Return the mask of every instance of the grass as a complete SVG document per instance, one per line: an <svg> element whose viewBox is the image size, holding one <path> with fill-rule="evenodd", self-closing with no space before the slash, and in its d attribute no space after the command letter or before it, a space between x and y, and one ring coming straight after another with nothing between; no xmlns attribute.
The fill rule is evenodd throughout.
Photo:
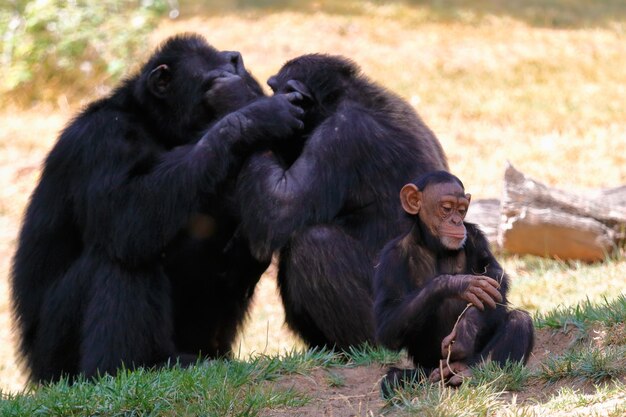
<svg viewBox="0 0 626 417"><path fill-rule="evenodd" d="M502 366L494 362L488 362L481 366L476 367L473 371L473 377L470 384L478 386L488 384L498 391L521 391L525 386L531 374L529 369L525 367L520 363L508 361Z"/></svg>
<svg viewBox="0 0 626 417"><path fill-rule="evenodd" d="M626 408L624 401L626 397L626 391L623 384L618 382L599 385L593 394L585 393L580 390L567 387L560 389L542 404L518 405L513 403L500 408L495 415L506 417L533 417L554 416L573 416L622 417Z"/></svg>
<svg viewBox="0 0 626 417"><path fill-rule="evenodd" d="M554 382L566 378L580 379L598 383L626 375L626 346L612 346L600 350L594 347L587 347L580 349L572 350L558 356L548 358L544 364L539 375L540 378L548 382Z"/></svg>
<svg viewBox="0 0 626 417"><path fill-rule="evenodd" d="M328 367L341 364L342 360L340 356L333 352L323 349L296 350L294 349L280 356L270 355L261 355L257 357L268 359L272 362L275 362L274 366L286 373L293 374L301 374L308 373L313 369L319 367Z"/></svg>
<svg viewBox="0 0 626 417"><path fill-rule="evenodd" d="M157 372L142 371L121 371L116 377L106 376L99 378L94 382L80 381L72 385L65 381L43 387L28 394L7 395L0 403L0 416L83 416L90 415L109 416L128 415L165 416L169 415L250 416L257 415L261 409L303 405L308 401L306 396L291 389L281 390L275 389L265 382L275 379L277 372L288 372L276 367L277 360L267 358L248 362L236 361L229 362L219 361L198 364L187 369L174 368Z"/></svg>
<svg viewBox="0 0 626 417"><path fill-rule="evenodd" d="M626 33L618 1L590 2L576 0L549 2L494 1L382 2L334 1L316 2L265 2L266 6L235 9L232 1L218 11L204 7L192 14L182 10L180 20L163 23L152 37L154 44L170 34L191 30L200 32L219 48L238 48L242 53L246 63L261 82L274 74L286 60L308 52L324 52L348 56L357 62L368 76L409 100L439 137L448 155L452 171L458 173L476 198L499 197L504 167L507 160L524 172L549 184L567 188L616 186L626 182L626 155L614 150L626 147L625 122L622 116L622 104L626 98L623 69L626 65ZM550 9L580 19L575 31L539 24L527 16L540 17ZM604 24L587 28L585 21L593 15ZM466 21L468 13L483 17ZM442 10L450 10L450 17L442 18Z"/></svg>
<svg viewBox="0 0 626 417"><path fill-rule="evenodd" d="M82 416L87 415L110 416L126 415L167 416L173 415L256 416L265 410L303 407L311 401L306 391L273 385L273 381L289 375L309 375L317 369L325 369L325 384L331 388L341 388L347 384L341 369L374 364L384 366L398 362L401 358L398 353L365 345L342 354L326 350L293 350L282 355L259 355L243 360L201 362L187 369L121 371L116 377L104 376L92 381L81 380L72 385L65 381L31 389L19 394L4 393L0 402L0 416ZM588 381L600 385L593 395L576 393L574 389L563 388L552 398L544 402L541 407L563 408L603 403L625 393L619 378L626 376L626 337L619 342L599 349L594 345L576 346L561 355L549 357L543 362L539 371L533 372L517 363L507 363L502 367L491 362L475 368L473 380L457 389L429 383L424 375L409 387L399 391L386 407L399 415L450 416L489 416L496 409L503 415L542 415L536 408L512 403L502 395L506 392L521 392L530 384L538 381L552 384L564 380ZM597 305L589 303L574 309L581 323L595 322L607 326L614 325L613 304L605 303ZM615 413L622 409L615 405Z"/></svg>
<svg viewBox="0 0 626 417"><path fill-rule="evenodd" d="M626 296L622 294L616 298L611 300L605 298L599 303L594 303L588 300L574 306L563 307L536 315L534 319L536 326L540 328L544 327L563 328L570 324L582 329L591 322L600 322L609 326L614 324L626 322Z"/></svg>
<svg viewBox="0 0 626 417"><path fill-rule="evenodd" d="M509 299L514 306L525 309L541 317L548 311L569 311L571 306L584 305L588 300L595 304L606 299L613 300L620 294L626 294L626 261L625 257L609 259L602 263L590 264L575 261L567 262L528 256L511 256L502 258L503 268L511 275L512 289ZM543 321L539 320L538 324L542 325Z"/></svg>
<svg viewBox="0 0 626 417"><path fill-rule="evenodd" d="M489 411L501 404L500 397L501 393L489 384L478 385L464 384L458 389L443 387L438 384L431 384L425 379L421 379L410 387L399 392L390 404L391 407L395 407L400 409L401 414L425 416L440 416L473 417L489 415Z"/></svg>
<svg viewBox="0 0 626 417"><path fill-rule="evenodd" d="M474 367L472 380L457 390L429 383L424 375L409 387L399 391L389 404L410 414L439 416L456 415L489 415L494 409L498 410L497 415L525 416L546 415L546 409L560 410L611 402L612 399L626 397L626 391L622 382L626 376L626 337L623 329L624 319L617 313L623 306L625 297L621 296L613 302L592 303L588 301L580 305L571 307L569 311L556 310L534 319L538 328L563 327L569 324L576 323L584 337L565 349L564 353L549 356L544 359L537 370L532 370L517 363L508 362L502 366L491 362ZM557 392L537 405L518 405L513 401L506 401L503 392L524 392L531 386L539 386L539 397L542 391L557 383L590 383L595 387L592 393L583 392L568 386L559 388ZM590 336L592 327L609 329L602 341L594 340ZM616 324L620 326L621 335L615 338L608 334ZM623 407L618 405L610 412L617 414ZM480 399L473 402L467 399L479 395ZM547 316L555 319L546 320Z"/></svg>
<svg viewBox="0 0 626 417"><path fill-rule="evenodd" d="M271 383L282 376L295 374L306 375L319 368L326 369L329 387L339 387L345 384L344 377L333 370L384 360L389 361L393 354L385 350L365 346L344 354L323 350L293 351L281 356L259 355L245 361L240 360L200 362L194 366L184 369L177 367L155 371L141 369L136 371L122 370L115 376L102 376L92 381L80 380L72 385L66 380L14 394L2 394L0 405L0 416L81 416L90 415L107 416L130 415L163 416L177 415L186 416L206 415L211 416L256 416L263 410L284 407L298 407L306 404L310 399L306 394L292 388L277 388Z"/></svg>
<svg viewBox="0 0 626 417"><path fill-rule="evenodd" d="M356 61L368 76L407 99L439 137L448 155L451 170L461 177L474 198L500 197L505 161L548 185L575 190L619 186L626 182L626 122L623 109L626 98L626 10L622 0L482 0L394 1L318 0L210 1L185 1L178 20L163 21L151 37L145 53L168 35L185 31L198 31L219 49L240 49L247 65L262 83L288 59L304 53L321 52L345 55ZM0 248L0 385L6 391L0 403L0 416L113 415L171 416L178 415L253 415L291 405L305 407L314 400L305 393L271 387L277 379L324 370L322 386L345 390L352 382L343 371L360 366L384 366L399 359L396 354L365 347L344 356L325 351L303 351L301 343L282 327L283 314L273 280L264 278L257 289L255 306L239 344L239 360L201 364L188 370L140 371L69 386L63 383L20 393L23 381L12 352L6 278L23 208L38 177L40 162L54 142L57 133L76 110L111 86L94 85L93 93L78 100L71 94L57 90L58 101L27 109L14 108L9 97L0 97ZM622 255L593 265L520 256L502 256L501 260L512 279L511 304L532 311L538 329L560 329L574 325L583 337L562 352L551 352L536 373L514 366L477 368L475 382L455 391L429 384L418 387L388 408L390 414L539 416L548 415L622 415L626 412L624 387L615 381L624 381L624 315L626 287L626 261Z"/></svg>
<svg viewBox="0 0 626 417"><path fill-rule="evenodd" d="M374 363L384 365L390 365L396 363L401 359L401 355L397 352L392 351L378 347L374 347L367 344L355 347L350 347L349 351L345 355L350 365L357 366L366 366Z"/></svg>

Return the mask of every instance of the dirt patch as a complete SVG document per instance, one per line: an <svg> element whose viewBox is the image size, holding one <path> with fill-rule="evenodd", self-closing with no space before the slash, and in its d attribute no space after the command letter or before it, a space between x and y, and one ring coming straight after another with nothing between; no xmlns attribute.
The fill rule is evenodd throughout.
<svg viewBox="0 0 626 417"><path fill-rule="evenodd" d="M564 329L537 329L535 335L535 346L527 364L528 367L533 370L538 369L541 363L549 356L554 356L564 352L584 336L576 326L568 326Z"/></svg>
<svg viewBox="0 0 626 417"><path fill-rule="evenodd" d="M555 356L563 353L574 345L583 335L577 327L573 326L568 326L563 329L537 329L535 333L535 345L528 362L527 366L530 370L535 371L540 369L542 363L550 356ZM534 402L540 402L547 399L563 385L562 383L552 384L548 384L539 380L534 379L529 381L524 390L519 392L508 393L505 397L508 401L514 398L517 403ZM566 385L575 388L583 388L584 383L579 383L580 387L574 387L572 382L568 381Z"/></svg>
<svg viewBox="0 0 626 417"><path fill-rule="evenodd" d="M626 323L618 323L608 326L598 323L591 327L589 334L591 341L596 348L600 349L611 346L623 345L626 344Z"/></svg>
<svg viewBox="0 0 626 417"><path fill-rule="evenodd" d="M267 410L262 413L262 417L295 416L304 417L313 416L336 417L381 416L385 403L381 398L379 389L380 381L386 369L377 364L367 367L316 369L309 375L296 375L284 377L275 383L277 387L285 389L292 388L307 395L311 399L310 403L303 407Z"/></svg>

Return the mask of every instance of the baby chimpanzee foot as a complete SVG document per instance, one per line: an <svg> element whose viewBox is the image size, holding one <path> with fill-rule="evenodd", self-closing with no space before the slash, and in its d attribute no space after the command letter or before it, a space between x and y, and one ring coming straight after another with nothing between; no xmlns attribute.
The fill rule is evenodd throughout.
<svg viewBox="0 0 626 417"><path fill-rule="evenodd" d="M389 399L393 397L397 391L417 381L420 372L416 369L402 369L395 367L391 367L381 381L381 394L384 399Z"/></svg>

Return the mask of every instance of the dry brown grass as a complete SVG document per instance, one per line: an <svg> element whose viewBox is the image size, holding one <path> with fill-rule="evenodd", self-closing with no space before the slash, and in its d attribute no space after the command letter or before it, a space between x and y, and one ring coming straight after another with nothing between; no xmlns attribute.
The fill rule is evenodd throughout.
<svg viewBox="0 0 626 417"><path fill-rule="evenodd" d="M451 170L460 176L475 198L499 197L505 161L510 160L517 168L551 185L574 189L616 186L626 183L626 29L625 12L614 2L608 2L606 15L594 8L587 18L579 8L583 1L573 2L572 14L551 11L553 18L564 19L566 25L553 28L536 22L542 15L521 7L508 9L499 2L443 2L456 5L477 4L476 8L432 9L417 2L413 7L403 2L324 2L269 11L252 8L237 12L226 6L219 14L203 11L194 17L184 13L178 20L164 22L153 34L146 51L172 33L198 31L219 49L240 49L247 65L261 81L275 73L286 60L303 53L322 52L345 55L357 62L368 76L409 100L440 139L449 156ZM0 358L0 388L15 390L22 384L11 350L6 279L23 208L38 176L40 162L53 143L59 130L81 103L68 102L60 91L58 105L27 110L7 109L0 112ZM519 284L520 292L512 294L516 303L532 309L552 307L563 293L569 294L561 300L571 302L585 298L585 276L593 276L593 283L611 293L626 290L623 277L626 263L621 261L589 269L566 266L552 275L541 273L539 280ZM259 288L252 320L241 340L241 355L251 352L274 352L293 346L294 340L282 327L283 318L272 278L265 278ZM515 257L505 264L515 278L536 274ZM498 3L505 11L487 7ZM546 291L548 281L556 292ZM607 285L603 276L613 276Z"/></svg>
<svg viewBox="0 0 626 417"><path fill-rule="evenodd" d="M163 25L153 36L155 42L171 34L183 31L199 31L220 48L238 48L259 80L264 80L277 71L285 60L304 53L323 52L344 55L354 59L371 78L400 94L411 102L440 138L448 154L452 170L462 176L464 181L477 197L499 196L501 179L507 158L521 170L550 184L574 188L618 185L626 182L626 152L618 151L626 148L626 120L622 109L626 96L626 45L624 33L608 30L565 30L534 28L514 19L491 17L478 26L459 22L410 24L420 13L420 9L403 8L401 13L388 11L402 6L381 6L374 15L331 15L320 11L312 14L289 12L270 14L251 12L245 17L230 15L199 17ZM404 16L399 22L392 18L397 15Z"/></svg>

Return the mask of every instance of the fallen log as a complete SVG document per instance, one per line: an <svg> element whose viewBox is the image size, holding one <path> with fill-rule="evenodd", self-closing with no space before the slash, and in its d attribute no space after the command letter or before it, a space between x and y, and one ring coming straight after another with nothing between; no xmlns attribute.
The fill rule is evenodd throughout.
<svg viewBox="0 0 626 417"><path fill-rule="evenodd" d="M503 197L500 208L500 222L497 235L497 245L510 253L535 255L563 259L577 259L590 262L601 260L624 244L626 237L626 186L605 190L590 192L583 195L551 188L527 177L509 164L505 173L505 183Z"/></svg>
<svg viewBox="0 0 626 417"><path fill-rule="evenodd" d="M497 249L497 241L500 219L500 200L496 199L483 199L474 201L473 198L467 212L466 221L477 224L484 233L492 248Z"/></svg>

